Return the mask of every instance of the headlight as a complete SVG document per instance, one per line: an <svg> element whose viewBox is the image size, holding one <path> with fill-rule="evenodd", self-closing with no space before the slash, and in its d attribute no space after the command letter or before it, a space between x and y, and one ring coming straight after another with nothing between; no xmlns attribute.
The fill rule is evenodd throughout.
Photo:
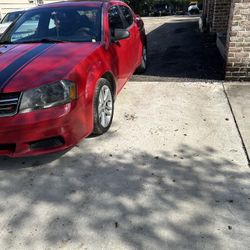
<svg viewBox="0 0 250 250"><path fill-rule="evenodd" d="M77 98L77 90L76 85L74 82L63 80L62 80L55 83L44 85L38 88L25 91L22 96L20 107L19 109L20 113L24 113L29 112L35 110L49 108L55 106L64 104L68 103Z"/></svg>

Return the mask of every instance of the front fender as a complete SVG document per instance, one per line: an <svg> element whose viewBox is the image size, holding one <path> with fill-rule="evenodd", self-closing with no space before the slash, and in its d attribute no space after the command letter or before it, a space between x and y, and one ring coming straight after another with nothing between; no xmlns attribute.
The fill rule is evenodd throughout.
<svg viewBox="0 0 250 250"><path fill-rule="evenodd" d="M95 91L97 87L98 83L98 81L106 75L110 75L115 79L109 68L105 67L104 62L103 64L100 60L99 62L94 63L89 67L88 72L89 72L86 79L85 92L84 90L85 100L87 105L88 115L91 119L92 128L93 130L94 119L94 115L93 117L94 111L94 99Z"/></svg>

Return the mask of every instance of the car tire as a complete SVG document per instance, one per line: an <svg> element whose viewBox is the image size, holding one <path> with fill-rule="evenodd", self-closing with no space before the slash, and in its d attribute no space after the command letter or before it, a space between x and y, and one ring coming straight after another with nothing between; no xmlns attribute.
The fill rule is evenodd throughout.
<svg viewBox="0 0 250 250"><path fill-rule="evenodd" d="M147 47L144 45L143 47L141 59L141 63L139 67L137 68L136 73L137 73L141 74L145 72L147 68Z"/></svg>
<svg viewBox="0 0 250 250"><path fill-rule="evenodd" d="M113 93L111 84L107 79L101 78L99 81L95 91L94 100L94 125L93 134L96 135L101 135L108 131L112 123L114 110L114 93Z"/></svg>

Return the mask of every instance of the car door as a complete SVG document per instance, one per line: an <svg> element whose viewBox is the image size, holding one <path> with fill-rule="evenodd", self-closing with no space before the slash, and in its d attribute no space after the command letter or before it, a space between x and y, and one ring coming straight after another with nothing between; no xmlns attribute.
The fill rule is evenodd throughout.
<svg viewBox="0 0 250 250"><path fill-rule="evenodd" d="M138 59L141 53L140 52L140 43L141 39L140 36L140 32L138 26L135 22L134 14L132 12L129 7L128 7L124 5L120 5L119 7L122 13L125 23L125 27L130 33L130 39L127 41L131 57L130 56L131 62L131 67L130 71L133 74L138 62Z"/></svg>
<svg viewBox="0 0 250 250"><path fill-rule="evenodd" d="M112 5L110 8L108 13L109 17L110 42L110 51L112 58L112 66L114 70L116 76L118 80L118 93L122 87L126 82L131 74L131 71L133 71L134 58L131 49L131 37L116 42L112 42L112 37L114 33L114 29L123 29L127 26L118 5Z"/></svg>

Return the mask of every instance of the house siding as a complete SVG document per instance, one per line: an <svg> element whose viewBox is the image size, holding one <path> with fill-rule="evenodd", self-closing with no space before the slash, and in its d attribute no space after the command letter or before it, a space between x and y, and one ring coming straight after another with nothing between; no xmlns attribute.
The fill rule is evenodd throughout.
<svg viewBox="0 0 250 250"><path fill-rule="evenodd" d="M39 3L44 3L44 4L48 3L57 2L60 0L0 0L0 17L4 17L5 14L11 11L13 11L17 9L23 9L30 8L35 6Z"/></svg>

